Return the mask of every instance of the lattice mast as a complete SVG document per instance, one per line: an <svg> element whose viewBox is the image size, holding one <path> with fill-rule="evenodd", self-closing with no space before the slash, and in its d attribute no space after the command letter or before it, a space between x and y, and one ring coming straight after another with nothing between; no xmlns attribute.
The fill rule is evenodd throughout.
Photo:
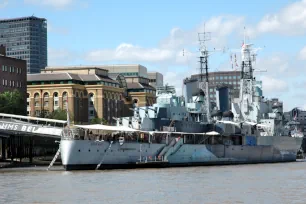
<svg viewBox="0 0 306 204"><path fill-rule="evenodd" d="M205 96L205 100L203 106L204 106L203 109L205 110L207 119L207 122L210 122L210 104L208 88L209 81L208 68L208 60L209 52L207 49L206 45L206 41L209 41L211 38L211 33L205 31L205 25L204 27L204 32L202 33L198 33L198 38L200 46L200 50L199 48L200 54L200 58L199 56L200 62L200 77L199 88L204 92ZM204 70L205 72L205 81L203 80Z"/></svg>

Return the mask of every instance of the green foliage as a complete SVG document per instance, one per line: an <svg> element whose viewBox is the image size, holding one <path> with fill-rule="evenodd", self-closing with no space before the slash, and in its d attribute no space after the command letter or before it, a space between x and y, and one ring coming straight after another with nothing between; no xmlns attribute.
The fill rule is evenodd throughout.
<svg viewBox="0 0 306 204"><path fill-rule="evenodd" d="M102 119L100 118L96 118L98 117L94 118L89 122L92 124L101 124L106 125L107 123L107 119L106 121L103 117Z"/></svg>
<svg viewBox="0 0 306 204"><path fill-rule="evenodd" d="M14 114L21 115L25 115L26 113L26 108L25 99L23 95L20 91L16 90L12 91L7 91L0 94L0 113Z"/></svg>
<svg viewBox="0 0 306 204"><path fill-rule="evenodd" d="M67 120L67 114L66 110L63 110L59 108L55 110L48 115L48 118L52 119L61 120ZM71 122L73 118L71 114L69 113L70 120Z"/></svg>

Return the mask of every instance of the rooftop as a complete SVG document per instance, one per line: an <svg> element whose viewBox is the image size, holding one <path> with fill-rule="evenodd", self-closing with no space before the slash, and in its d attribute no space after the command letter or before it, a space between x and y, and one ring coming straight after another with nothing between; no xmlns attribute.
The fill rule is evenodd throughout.
<svg viewBox="0 0 306 204"><path fill-rule="evenodd" d="M137 64L119 64L115 65L88 65L72 66L49 66L45 68L48 69L86 69L91 68L91 69L95 68L100 69L108 68L121 67L131 67L140 66L144 67L143 65Z"/></svg>
<svg viewBox="0 0 306 204"><path fill-rule="evenodd" d="M46 20L45 18L41 18L34 16L30 16L26 17L22 17L14 18L0 19L0 23L9 22L17 21L32 20L39 20L46 21Z"/></svg>
<svg viewBox="0 0 306 204"><path fill-rule="evenodd" d="M77 74L65 72L66 73L48 73L28 74L27 76L27 80L28 82L45 81L53 81L70 80L74 80L86 82L101 81L116 83L118 83L117 81L110 79L112 78L101 76L99 76L95 74Z"/></svg>

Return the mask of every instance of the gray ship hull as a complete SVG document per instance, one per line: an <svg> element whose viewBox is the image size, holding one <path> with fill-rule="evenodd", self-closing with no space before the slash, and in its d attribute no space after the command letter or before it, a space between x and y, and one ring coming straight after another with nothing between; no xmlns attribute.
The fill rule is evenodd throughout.
<svg viewBox="0 0 306 204"><path fill-rule="evenodd" d="M182 144L171 148L164 154L169 156L159 163L157 158L161 151L165 148L166 144L153 144L132 142L121 145L117 142L113 143L109 150L110 143L106 141L102 142L83 140L61 140L61 153L62 163L66 170L95 169L97 165L103 160L100 169L109 168L127 168L150 167L192 166L201 165L213 165L236 164L262 163L283 162L289 162L296 161L296 155L301 145L302 138L284 137L268 137L257 137L257 146L239 145L224 145L190 144Z"/></svg>

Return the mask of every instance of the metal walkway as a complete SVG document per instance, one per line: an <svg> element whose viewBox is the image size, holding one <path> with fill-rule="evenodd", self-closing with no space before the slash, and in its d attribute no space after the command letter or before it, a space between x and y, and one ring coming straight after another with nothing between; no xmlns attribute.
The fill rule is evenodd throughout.
<svg viewBox="0 0 306 204"><path fill-rule="evenodd" d="M33 117L7 114L0 113L0 137L7 137L11 135L30 136L39 136L46 137L61 138L61 135L64 127L67 123L67 121L57 120L42 118Z"/></svg>

